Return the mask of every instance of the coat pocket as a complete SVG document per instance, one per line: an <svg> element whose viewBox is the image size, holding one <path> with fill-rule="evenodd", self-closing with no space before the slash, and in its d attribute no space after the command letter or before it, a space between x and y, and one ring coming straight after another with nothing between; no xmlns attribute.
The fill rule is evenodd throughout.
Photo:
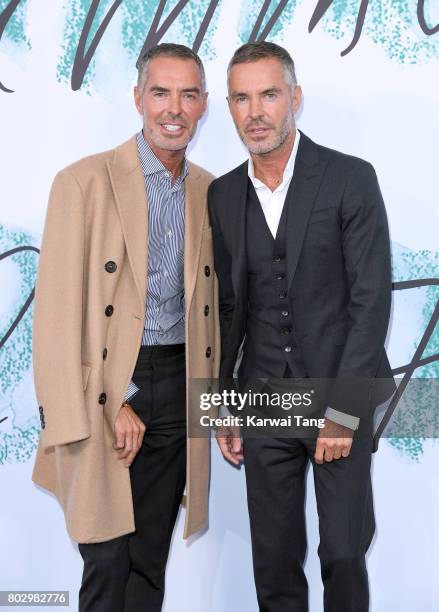
<svg viewBox="0 0 439 612"><path fill-rule="evenodd" d="M91 366L87 364L83 363L82 364L82 374L83 386L83 390L85 391L87 387L89 376L91 370Z"/></svg>

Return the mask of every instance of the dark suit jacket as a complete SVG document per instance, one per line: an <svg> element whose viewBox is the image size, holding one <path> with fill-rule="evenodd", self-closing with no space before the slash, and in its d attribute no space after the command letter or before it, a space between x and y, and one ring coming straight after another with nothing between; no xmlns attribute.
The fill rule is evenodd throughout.
<svg viewBox="0 0 439 612"><path fill-rule="evenodd" d="M316 144L301 132L294 173L285 202L288 207L286 257L290 304L297 338L308 374L312 378L336 378L328 403L331 407L362 418L372 419L374 407L393 392L394 384L384 345L388 326L391 301L391 268L390 245L386 212L374 168L368 162ZM247 305L246 278L245 211L249 164L245 163L212 182L208 194L209 212L213 231L215 267L219 282L221 341L220 378L232 378L238 351L245 334ZM387 379L386 385L376 384L378 379ZM345 388L355 380L355 387Z"/></svg>

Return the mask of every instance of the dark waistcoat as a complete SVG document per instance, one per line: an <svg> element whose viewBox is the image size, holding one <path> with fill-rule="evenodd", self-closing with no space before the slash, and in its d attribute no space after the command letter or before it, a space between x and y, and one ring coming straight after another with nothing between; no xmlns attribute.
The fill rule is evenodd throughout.
<svg viewBox="0 0 439 612"><path fill-rule="evenodd" d="M286 263L286 224L288 209L288 201L284 205L275 240L268 226L260 203L252 183L249 178L247 193L246 219L247 279L248 305L246 329L246 335L243 347L243 356L238 376L245 380L257 377L283 377L288 364L294 377L303 377L307 375L296 341L296 333L288 291Z"/></svg>

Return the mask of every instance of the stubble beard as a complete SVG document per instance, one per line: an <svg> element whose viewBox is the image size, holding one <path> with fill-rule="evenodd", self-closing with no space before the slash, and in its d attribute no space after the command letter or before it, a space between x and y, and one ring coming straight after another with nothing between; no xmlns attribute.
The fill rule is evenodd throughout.
<svg viewBox="0 0 439 612"><path fill-rule="evenodd" d="M256 155L263 155L271 152L282 146L287 139L294 127L294 115L291 110L290 110L283 120L279 131L275 134L275 138L269 142L253 143L248 141L244 133L238 132L242 141L250 153Z"/></svg>

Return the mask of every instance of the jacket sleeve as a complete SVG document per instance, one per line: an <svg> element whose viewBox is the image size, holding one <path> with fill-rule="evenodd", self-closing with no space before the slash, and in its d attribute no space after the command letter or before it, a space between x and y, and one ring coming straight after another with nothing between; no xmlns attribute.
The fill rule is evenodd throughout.
<svg viewBox="0 0 439 612"><path fill-rule="evenodd" d="M82 359L83 279L85 228L85 214L83 197L78 181L65 169L56 175L50 193L43 234L36 282L32 338L34 382L42 426L40 441L44 447L69 443L85 439L90 436L90 427L84 400Z"/></svg>
<svg viewBox="0 0 439 612"><path fill-rule="evenodd" d="M346 274L349 287L349 300L347 307L349 318L349 330L337 373L337 383L334 388L333 400L328 404L333 408L356 416L362 417L368 403L370 388L384 353L384 347L390 315L392 285L390 243L387 218L384 204L375 171L371 164L364 162L355 166L347 182L342 204L342 243Z"/></svg>
<svg viewBox="0 0 439 612"><path fill-rule="evenodd" d="M210 221L212 227L214 259L214 266L218 281L218 288L219 314L222 351L232 323L235 305L234 292L231 277L231 270L232 264L231 257L225 245L216 211L214 191L215 187L215 181L209 186L208 195L208 205Z"/></svg>

